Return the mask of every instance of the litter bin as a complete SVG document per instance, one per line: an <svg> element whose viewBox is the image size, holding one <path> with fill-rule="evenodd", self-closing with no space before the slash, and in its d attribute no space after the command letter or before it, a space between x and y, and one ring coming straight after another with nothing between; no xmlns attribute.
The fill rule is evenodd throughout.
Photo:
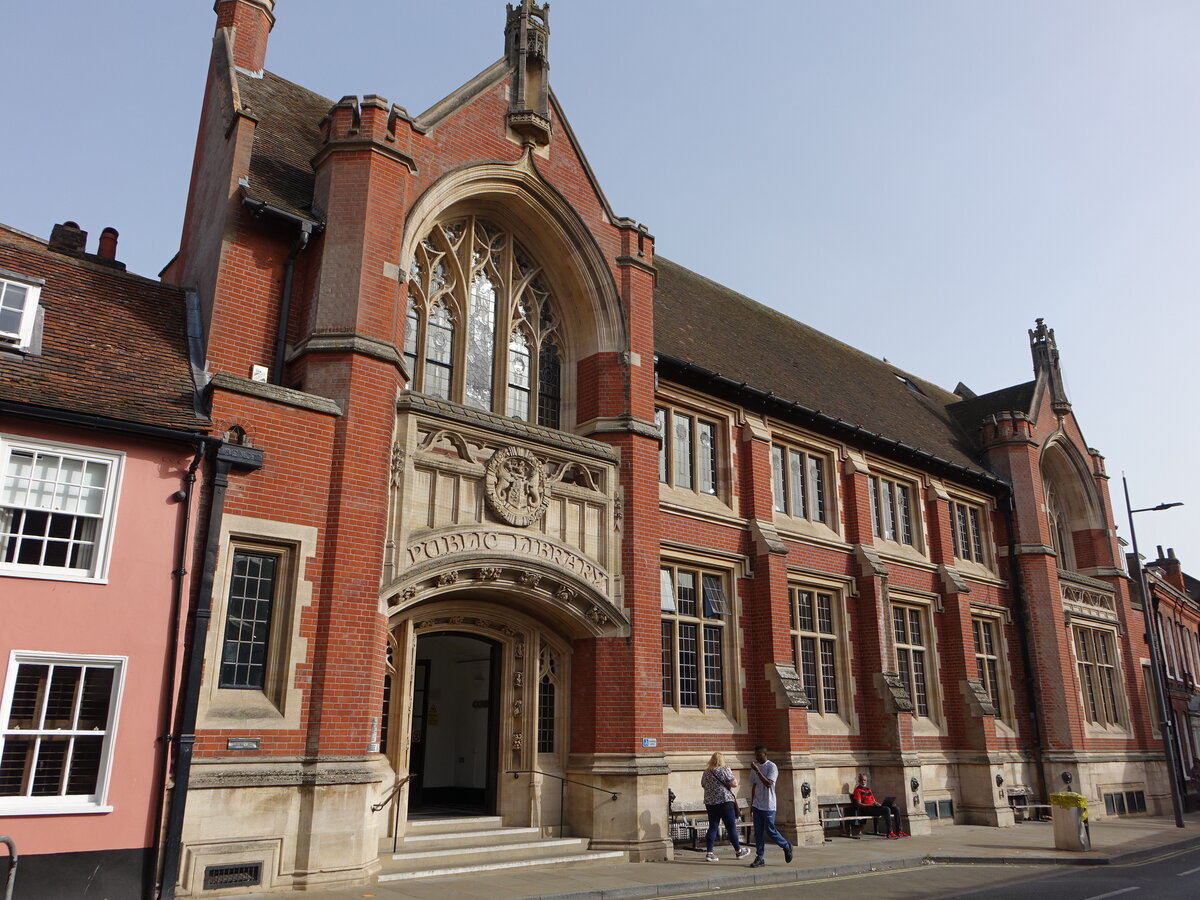
<svg viewBox="0 0 1200 900"><path fill-rule="evenodd" d="M1082 795L1071 791L1051 793L1049 800L1052 807L1055 848L1060 850L1087 851L1091 849L1086 798Z"/></svg>

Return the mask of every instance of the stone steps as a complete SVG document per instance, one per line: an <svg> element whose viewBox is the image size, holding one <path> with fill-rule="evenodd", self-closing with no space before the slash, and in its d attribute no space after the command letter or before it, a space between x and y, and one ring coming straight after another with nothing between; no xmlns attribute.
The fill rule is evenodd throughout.
<svg viewBox="0 0 1200 900"><path fill-rule="evenodd" d="M590 851L587 839L564 837L541 837L541 829L534 827L504 827L498 817L473 817L469 818L427 819L411 821L407 833L395 852L391 852L390 838L381 859L382 867L377 879L380 883L396 881L529 867L575 866L624 859L626 854L618 851Z"/></svg>

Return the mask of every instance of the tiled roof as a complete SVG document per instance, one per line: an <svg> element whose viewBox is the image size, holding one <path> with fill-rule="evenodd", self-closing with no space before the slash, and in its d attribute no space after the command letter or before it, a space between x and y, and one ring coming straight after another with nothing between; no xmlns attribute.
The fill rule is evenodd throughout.
<svg viewBox="0 0 1200 900"><path fill-rule="evenodd" d="M299 215L311 216L314 176L310 161L320 147L319 123L332 107L333 102L269 72L264 72L262 79L238 74L238 90L242 104L257 121L249 173L248 196Z"/></svg>
<svg viewBox="0 0 1200 900"><path fill-rule="evenodd" d="M979 417L959 396L868 355L661 257L657 257L655 350L798 403L958 465L982 472L974 442ZM242 101L257 120L248 195L300 215L311 215L313 179L310 161L320 147L318 124L333 102L268 72L260 80L239 75L238 87Z"/></svg>
<svg viewBox="0 0 1200 900"><path fill-rule="evenodd" d="M17 274L45 279L39 302L44 311L41 355L0 353L0 400L186 431L206 431L207 421L196 414L193 402L194 391L188 355L184 296L181 290L97 263L51 251L43 241L0 225L0 267Z"/></svg>
<svg viewBox="0 0 1200 900"><path fill-rule="evenodd" d="M982 472L971 441L966 438L945 408L960 397L854 348L657 255L658 280L655 295L655 350L791 401L967 468Z"/></svg>
<svg viewBox="0 0 1200 900"><path fill-rule="evenodd" d="M968 433L974 433L988 416L1004 412L1017 411L1030 414L1037 381L1030 381L964 400L950 406L949 411Z"/></svg>

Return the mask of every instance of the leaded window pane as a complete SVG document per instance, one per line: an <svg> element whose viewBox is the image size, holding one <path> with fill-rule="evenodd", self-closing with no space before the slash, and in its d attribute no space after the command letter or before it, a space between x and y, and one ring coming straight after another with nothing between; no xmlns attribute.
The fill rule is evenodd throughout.
<svg viewBox="0 0 1200 900"><path fill-rule="evenodd" d="M809 518L816 522L826 522L826 509L824 475L824 464L820 457L809 455L807 459L808 469L809 499Z"/></svg>
<svg viewBox="0 0 1200 900"><path fill-rule="evenodd" d="M446 305L439 301L431 307L429 317L426 340L426 360L423 389L426 394L443 399L449 399L451 394L454 346L454 325Z"/></svg>
<svg viewBox="0 0 1200 900"><path fill-rule="evenodd" d="M508 416L528 421L530 413L530 375L531 359L527 338L518 328L513 333L509 344L508 405Z"/></svg>
<svg viewBox="0 0 1200 900"><path fill-rule="evenodd" d="M264 688L270 630L276 586L277 555L235 551L222 652L219 684L220 688L259 689Z"/></svg>
<svg viewBox="0 0 1200 900"><path fill-rule="evenodd" d="M977 562L984 563L983 544L981 522L981 517L979 509L972 507L969 511L971 525L972 547L975 555L974 557Z"/></svg>
<svg viewBox="0 0 1200 900"><path fill-rule="evenodd" d="M678 626L679 658L679 703L681 707L699 707L699 694L698 689L700 674L698 668L699 649L697 645L697 624L679 622Z"/></svg>
<svg viewBox="0 0 1200 900"><path fill-rule="evenodd" d="M539 353L538 364L538 424L550 428L559 429L561 416L561 365L557 346L552 340L545 340Z"/></svg>
<svg viewBox="0 0 1200 900"><path fill-rule="evenodd" d="M464 403L486 410L492 409L493 375L496 336L495 331L497 296L496 287L489 276L480 270L472 280L468 308L468 343L466 357L466 379Z"/></svg>
<svg viewBox="0 0 1200 900"><path fill-rule="evenodd" d="M795 516L805 517L805 502L806 490L804 468L804 454L789 449L788 453L789 461L789 513Z"/></svg>
<svg viewBox="0 0 1200 900"><path fill-rule="evenodd" d="M669 621L662 621L661 647L662 663L662 685L663 705L669 707L674 705L674 638L673 623Z"/></svg>
<svg viewBox="0 0 1200 900"><path fill-rule="evenodd" d="M837 683L834 642L830 640L820 640L820 655L823 708L823 712L830 714L838 713Z"/></svg>
<svg viewBox="0 0 1200 900"><path fill-rule="evenodd" d="M692 448L692 421L690 417L675 412L673 417L674 421L673 461L674 467L674 481L676 486L691 489L693 485Z"/></svg>
<svg viewBox="0 0 1200 900"><path fill-rule="evenodd" d="M671 442L671 435L666 426L667 411L662 408L655 408L655 422L661 436L658 454L659 482L664 483L669 483L668 476L668 447Z"/></svg>
<svg viewBox="0 0 1200 900"><path fill-rule="evenodd" d="M717 626L704 625L704 670L705 702L706 708L717 709L724 707L723 690L723 650L722 641L723 629Z"/></svg>
<svg viewBox="0 0 1200 900"><path fill-rule="evenodd" d="M681 569L676 572L677 585L678 611L680 615L691 616L697 616L696 593L696 572Z"/></svg>
<svg viewBox="0 0 1200 900"><path fill-rule="evenodd" d="M716 448L716 426L711 422L698 421L697 426L697 464L699 480L698 489L701 493L716 494L716 469L717 465Z"/></svg>
<svg viewBox="0 0 1200 900"><path fill-rule="evenodd" d="M785 450L777 445L772 447L772 472L773 504L776 512L787 513L785 476L783 462Z"/></svg>

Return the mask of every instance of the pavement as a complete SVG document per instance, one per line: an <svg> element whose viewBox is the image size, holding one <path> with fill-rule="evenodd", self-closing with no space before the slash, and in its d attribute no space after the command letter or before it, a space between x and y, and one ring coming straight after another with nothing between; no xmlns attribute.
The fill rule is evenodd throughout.
<svg viewBox="0 0 1200 900"><path fill-rule="evenodd" d="M858 840L837 836L821 845L797 847L792 865L785 864L780 849L768 847L765 867L751 870L746 860L735 860L729 842L717 848L720 862L705 862L703 853L678 848L674 861L653 863L624 862L486 872L413 881L302 892L305 900L345 900L367 898L394 900L628 900L669 897L736 888L765 887L888 870L918 869L923 866L985 864L1092 866L1130 864L1190 846L1200 846L1200 812L1184 816L1185 828L1179 830L1172 817L1109 818L1091 824L1091 852L1055 851L1051 822L1027 822L1007 828L961 825L936 828L931 835L892 840L867 834ZM241 895L245 897L279 898L284 893Z"/></svg>

